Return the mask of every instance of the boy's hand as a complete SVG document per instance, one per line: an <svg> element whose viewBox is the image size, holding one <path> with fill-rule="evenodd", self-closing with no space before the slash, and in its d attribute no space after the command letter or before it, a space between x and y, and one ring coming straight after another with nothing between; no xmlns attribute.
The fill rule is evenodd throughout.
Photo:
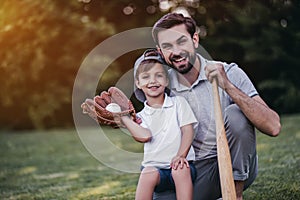
<svg viewBox="0 0 300 200"><path fill-rule="evenodd" d="M170 165L172 169L176 170L179 166L181 169L184 167L185 164L189 169L189 163L186 158L178 156L175 156L172 160Z"/></svg>

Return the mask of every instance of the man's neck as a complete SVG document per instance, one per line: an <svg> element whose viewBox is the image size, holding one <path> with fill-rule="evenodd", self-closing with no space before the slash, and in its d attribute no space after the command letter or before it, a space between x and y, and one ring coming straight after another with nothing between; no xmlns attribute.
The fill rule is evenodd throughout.
<svg viewBox="0 0 300 200"><path fill-rule="evenodd" d="M190 87L198 78L200 72L201 66L202 68L201 63L199 57L197 56L193 67L188 73L184 74L177 73L178 77L178 81L183 85Z"/></svg>

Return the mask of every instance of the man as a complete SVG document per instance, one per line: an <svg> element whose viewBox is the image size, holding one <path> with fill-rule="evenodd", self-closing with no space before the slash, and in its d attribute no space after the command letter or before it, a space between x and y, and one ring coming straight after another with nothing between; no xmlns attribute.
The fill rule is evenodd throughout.
<svg viewBox="0 0 300 200"><path fill-rule="evenodd" d="M227 137L231 154L236 193L238 199L242 199L242 193L254 180L257 174L257 161L256 148L255 127L262 132L270 136L277 136L281 128L280 119L277 113L270 109L258 94L252 83L244 72L234 63L229 64L221 62L211 61L206 60L200 55L195 52L199 44L199 37L196 31L196 25L194 19L175 13L169 13L157 21L152 30L152 35L159 51L167 64L172 68L169 72L170 78L170 88L175 95L179 95L185 97L191 106L198 121L198 125L195 129L195 138L193 144L196 154L196 160L195 164L197 171L197 177L194 186L194 199L216 199L221 197L221 191L218 170L216 145L215 124L213 111L212 88L211 83L213 78L217 78L219 88L225 127ZM175 193L171 192L155 193L155 199L175 199Z"/></svg>

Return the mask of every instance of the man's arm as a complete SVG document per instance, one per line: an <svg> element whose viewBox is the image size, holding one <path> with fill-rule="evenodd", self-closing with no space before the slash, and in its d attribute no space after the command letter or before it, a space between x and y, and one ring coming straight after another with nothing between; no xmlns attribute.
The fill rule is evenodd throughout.
<svg viewBox="0 0 300 200"><path fill-rule="evenodd" d="M281 128L280 119L277 113L268 107L266 103L264 102L260 96L258 96L250 97L231 84L231 86L226 87L225 90L228 94L239 107L246 116L254 125L257 129L266 134L270 136L277 136L279 133Z"/></svg>
<svg viewBox="0 0 300 200"><path fill-rule="evenodd" d="M222 64L210 64L206 66L206 75L210 83L214 77L217 77L219 87L226 91L227 93L232 99L239 107L245 115L252 123L257 129L266 134L270 136L277 136L281 129L280 119L278 114L267 106L267 105L260 96L257 95L251 98L246 94L232 84L229 80L225 72Z"/></svg>

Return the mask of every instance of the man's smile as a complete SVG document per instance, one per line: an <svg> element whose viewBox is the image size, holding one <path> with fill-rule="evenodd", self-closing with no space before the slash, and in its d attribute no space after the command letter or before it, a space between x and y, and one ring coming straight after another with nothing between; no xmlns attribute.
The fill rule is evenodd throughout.
<svg viewBox="0 0 300 200"><path fill-rule="evenodd" d="M187 63L188 59L188 54L186 53L181 53L180 55L176 55L171 57L170 60L172 62L175 64L180 66L181 65L185 65Z"/></svg>

